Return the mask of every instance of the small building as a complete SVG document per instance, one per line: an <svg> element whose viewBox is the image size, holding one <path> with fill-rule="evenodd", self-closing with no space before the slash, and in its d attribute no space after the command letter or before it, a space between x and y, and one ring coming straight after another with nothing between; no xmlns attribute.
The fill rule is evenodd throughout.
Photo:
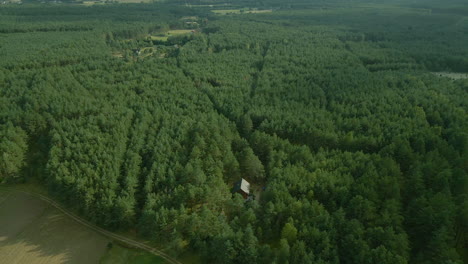
<svg viewBox="0 0 468 264"><path fill-rule="evenodd" d="M246 200L249 197L250 193L250 183L245 180L243 178L235 184L233 189L233 193L237 193L241 194Z"/></svg>

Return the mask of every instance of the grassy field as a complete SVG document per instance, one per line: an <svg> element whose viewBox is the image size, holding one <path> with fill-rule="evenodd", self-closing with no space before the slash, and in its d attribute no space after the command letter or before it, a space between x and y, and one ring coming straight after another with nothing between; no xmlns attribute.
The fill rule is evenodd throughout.
<svg viewBox="0 0 468 264"><path fill-rule="evenodd" d="M176 30L170 30L166 33L169 35L179 35L188 34L192 32L192 30L190 29L178 29Z"/></svg>
<svg viewBox="0 0 468 264"><path fill-rule="evenodd" d="M0 258L3 263L35 263L39 264L72 263L98 263L102 255L106 254L106 246L109 240L83 227L67 217L54 208L48 206L48 204L36 198L20 193L5 192L0 190L2 198L2 202L0 205Z"/></svg>
<svg viewBox="0 0 468 264"><path fill-rule="evenodd" d="M236 14L246 14L263 13L269 13L273 11L271 9L265 10L251 10L233 9L225 9L223 10L210 10L214 13L219 15Z"/></svg>
<svg viewBox="0 0 468 264"><path fill-rule="evenodd" d="M151 41L152 40L163 41L167 41L168 37L169 36L150 36Z"/></svg>
<svg viewBox="0 0 468 264"><path fill-rule="evenodd" d="M160 257L144 252L139 251L125 248L120 246L116 244L112 244L112 248L110 248L105 256L101 259L100 264L125 264L129 263L136 264L162 264L166 263L165 260Z"/></svg>
<svg viewBox="0 0 468 264"><path fill-rule="evenodd" d="M266 10L249 10L244 12L247 13L252 14L257 13L270 13L274 10L268 9Z"/></svg>
<svg viewBox="0 0 468 264"><path fill-rule="evenodd" d="M150 3L154 1L152 0L112 0L107 2L112 3L128 3L126 4L133 3ZM95 5L99 5L106 4L106 1L101 1L97 0L99 1L84 1L83 0L82 5L88 6ZM156 0L155 2L157 2Z"/></svg>
<svg viewBox="0 0 468 264"><path fill-rule="evenodd" d="M166 41L170 36L185 35L189 34L193 31L189 29L179 29L177 30L170 30L163 34L159 35L151 35L149 36L151 40Z"/></svg>
<svg viewBox="0 0 468 264"><path fill-rule="evenodd" d="M157 264L166 262L161 258L139 250L129 249L113 244L112 249L107 247L111 240L79 224L45 202L27 194L0 189L0 263L18 264L22 263L35 264L50 264L67 263L72 264L91 263L118 263L138 264L153 263Z"/></svg>
<svg viewBox="0 0 468 264"><path fill-rule="evenodd" d="M83 0L82 5L89 6L100 4L102 5L104 3L93 1L84 1Z"/></svg>
<svg viewBox="0 0 468 264"><path fill-rule="evenodd" d="M210 10L214 13L219 15L234 14L240 14L240 9L226 9L224 10Z"/></svg>
<svg viewBox="0 0 468 264"><path fill-rule="evenodd" d="M151 0L114 0L114 2L121 3L149 3L154 2ZM159 2L157 1L155 1L155 2Z"/></svg>
<svg viewBox="0 0 468 264"><path fill-rule="evenodd" d="M463 73L445 72L432 72L437 76L444 77L448 77L448 78L456 80L457 79L468 79L468 73Z"/></svg>

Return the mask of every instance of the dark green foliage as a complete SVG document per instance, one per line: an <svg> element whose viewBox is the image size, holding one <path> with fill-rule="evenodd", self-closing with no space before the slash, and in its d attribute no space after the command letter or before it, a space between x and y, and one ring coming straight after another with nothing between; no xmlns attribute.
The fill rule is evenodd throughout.
<svg viewBox="0 0 468 264"><path fill-rule="evenodd" d="M273 8L273 13L214 16L207 7L185 7L176 2L162 4L93 6L47 5L4 6L0 11L0 180L23 176L38 167L38 179L56 197L92 221L107 228L125 230L136 229L139 235L167 246L174 256L194 251L208 263L462 263L468 243L468 159L467 80L454 80L429 73L433 71L468 71L468 26L466 9L432 3L371 4L360 1L234 1L229 8ZM200 24L197 32L156 41L151 39L171 29L187 29L186 16ZM250 182L256 200L246 201L238 194L231 194L232 187L242 177Z"/></svg>

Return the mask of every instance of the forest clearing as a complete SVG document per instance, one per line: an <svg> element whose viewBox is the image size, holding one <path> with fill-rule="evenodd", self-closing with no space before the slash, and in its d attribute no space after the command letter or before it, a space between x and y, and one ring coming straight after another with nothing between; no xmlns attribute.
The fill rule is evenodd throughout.
<svg viewBox="0 0 468 264"><path fill-rule="evenodd" d="M446 72L433 72L434 75L441 77L447 77L454 80L463 79L468 79L468 73L464 73Z"/></svg>
<svg viewBox="0 0 468 264"><path fill-rule="evenodd" d="M270 13L274 10L268 9L264 10L252 9L219 9L215 10L212 10L210 11L218 15L238 14L249 14L266 13Z"/></svg>
<svg viewBox="0 0 468 264"><path fill-rule="evenodd" d="M169 37L174 36L178 36L191 34L195 31L191 29L173 29L175 30L170 30L164 33L159 34L155 35L149 35L150 39L152 40L163 41L167 41Z"/></svg>
<svg viewBox="0 0 468 264"><path fill-rule="evenodd" d="M97 0L95 1L82 1L82 3L81 4L85 6L99 5L112 4L110 3L132 4L149 3L155 0L112 0L108 1L104 0L100 1L101 0Z"/></svg>

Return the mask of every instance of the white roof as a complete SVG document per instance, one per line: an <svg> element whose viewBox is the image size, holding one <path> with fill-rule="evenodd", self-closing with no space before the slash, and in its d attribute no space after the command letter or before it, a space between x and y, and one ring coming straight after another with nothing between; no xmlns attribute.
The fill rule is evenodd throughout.
<svg viewBox="0 0 468 264"><path fill-rule="evenodd" d="M248 194L249 194L250 190L250 183L243 179L241 179L240 188L243 191Z"/></svg>

